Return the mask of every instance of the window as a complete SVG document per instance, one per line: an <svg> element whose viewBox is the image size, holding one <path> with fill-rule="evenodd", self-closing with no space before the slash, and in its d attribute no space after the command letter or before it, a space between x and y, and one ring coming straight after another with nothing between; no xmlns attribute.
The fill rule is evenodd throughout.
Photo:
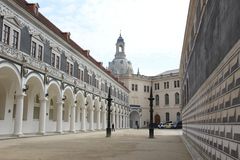
<svg viewBox="0 0 240 160"><path fill-rule="evenodd" d="M19 32L18 32L15 30L13 30L13 47L14 49L18 49L19 39Z"/></svg>
<svg viewBox="0 0 240 160"><path fill-rule="evenodd" d="M43 59L43 43L40 41L42 41L40 37L36 36L37 37L32 37L31 48L31 56L35 58L37 58L37 60L42 61Z"/></svg>
<svg viewBox="0 0 240 160"><path fill-rule="evenodd" d="M147 86L147 92L149 92L149 86Z"/></svg>
<svg viewBox="0 0 240 160"><path fill-rule="evenodd" d="M165 94L165 105L169 105L169 95L167 94Z"/></svg>
<svg viewBox="0 0 240 160"><path fill-rule="evenodd" d="M59 69L60 67L60 56L55 53L52 52L51 55L51 65L56 68Z"/></svg>
<svg viewBox="0 0 240 160"><path fill-rule="evenodd" d="M175 104L179 104L179 93L175 93Z"/></svg>
<svg viewBox="0 0 240 160"><path fill-rule="evenodd" d="M36 43L33 41L32 40L31 53L32 57L36 58Z"/></svg>
<svg viewBox="0 0 240 160"><path fill-rule="evenodd" d="M8 25L4 24L3 37L3 41L4 43L9 45L10 37L10 27Z"/></svg>
<svg viewBox="0 0 240 160"><path fill-rule="evenodd" d="M174 88L176 88L180 87L179 82L179 80L175 81L174 82Z"/></svg>
<svg viewBox="0 0 240 160"><path fill-rule="evenodd" d="M166 112L166 122L170 121L170 116L169 112Z"/></svg>
<svg viewBox="0 0 240 160"><path fill-rule="evenodd" d="M164 89L168 89L169 87L169 82L164 82Z"/></svg>
<svg viewBox="0 0 240 160"><path fill-rule="evenodd" d="M2 37L1 41L6 44L11 46L14 49L19 49L20 33L20 29L16 27L18 26L17 22L16 24L11 24L14 22L8 22L6 17L6 19L4 19L3 23Z"/></svg>
<svg viewBox="0 0 240 160"><path fill-rule="evenodd" d="M132 91L134 91L134 84L132 84Z"/></svg>
<svg viewBox="0 0 240 160"><path fill-rule="evenodd" d="M55 54L53 52L51 55L51 65L55 67Z"/></svg>
<svg viewBox="0 0 240 160"><path fill-rule="evenodd" d="M38 45L38 60L41 61L43 60L43 56L42 58L43 52L43 47L40 45Z"/></svg>
<svg viewBox="0 0 240 160"><path fill-rule="evenodd" d="M146 92L146 86L144 86L144 92Z"/></svg>
<svg viewBox="0 0 240 160"><path fill-rule="evenodd" d="M159 83L155 83L155 90L159 90Z"/></svg>
<svg viewBox="0 0 240 160"><path fill-rule="evenodd" d="M56 56L56 68L59 69L60 67L60 58L57 54Z"/></svg>
<svg viewBox="0 0 240 160"><path fill-rule="evenodd" d="M156 106L160 105L159 104L159 95L156 95L155 98Z"/></svg>
<svg viewBox="0 0 240 160"><path fill-rule="evenodd" d="M139 85L135 84L135 91L138 91L138 86Z"/></svg>
<svg viewBox="0 0 240 160"><path fill-rule="evenodd" d="M138 85L136 84L132 84L132 91L138 91Z"/></svg>

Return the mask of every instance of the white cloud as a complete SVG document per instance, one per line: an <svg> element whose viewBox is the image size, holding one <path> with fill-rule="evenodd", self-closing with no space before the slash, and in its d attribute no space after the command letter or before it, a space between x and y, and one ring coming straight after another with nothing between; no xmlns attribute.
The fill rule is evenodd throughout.
<svg viewBox="0 0 240 160"><path fill-rule="evenodd" d="M127 57L132 63L135 73L139 66L141 73L155 75L166 70L171 69L178 68L179 64L182 44L188 8L189 0L62 0L58 1L52 0L38 0L40 5L40 11L62 30L71 32L71 38L76 41L79 45L85 49L90 49L93 57L99 61L103 61L105 67L114 58L116 41L119 35L120 29L122 30L122 35L126 44L126 49L125 49Z"/></svg>

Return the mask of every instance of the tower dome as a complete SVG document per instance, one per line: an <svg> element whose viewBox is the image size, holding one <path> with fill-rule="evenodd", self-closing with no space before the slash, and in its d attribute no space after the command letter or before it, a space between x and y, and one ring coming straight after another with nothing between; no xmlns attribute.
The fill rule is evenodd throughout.
<svg viewBox="0 0 240 160"><path fill-rule="evenodd" d="M116 45L116 50L115 57L112 62L109 62L109 68L115 76L116 75L128 75L133 74L133 70L131 62L126 59L125 48L125 43L120 33L119 39L118 37Z"/></svg>

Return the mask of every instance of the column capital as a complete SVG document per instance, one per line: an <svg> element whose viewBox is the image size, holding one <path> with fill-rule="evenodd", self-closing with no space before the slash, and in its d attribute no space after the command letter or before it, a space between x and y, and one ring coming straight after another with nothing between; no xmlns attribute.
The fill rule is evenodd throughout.
<svg viewBox="0 0 240 160"><path fill-rule="evenodd" d="M23 98L23 97L27 95L24 93L20 93L15 95L17 99Z"/></svg>
<svg viewBox="0 0 240 160"><path fill-rule="evenodd" d="M44 97L43 97L39 98L40 103L41 102L44 101L48 101L48 98Z"/></svg>
<svg viewBox="0 0 240 160"><path fill-rule="evenodd" d="M60 105L64 103L62 100L57 100L56 104L60 104Z"/></svg>

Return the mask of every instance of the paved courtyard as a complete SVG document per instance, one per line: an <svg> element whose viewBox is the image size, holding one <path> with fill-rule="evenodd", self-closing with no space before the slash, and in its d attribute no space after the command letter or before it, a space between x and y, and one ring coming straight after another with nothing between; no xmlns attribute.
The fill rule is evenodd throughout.
<svg viewBox="0 0 240 160"><path fill-rule="evenodd" d="M105 138L105 131L73 134L58 135L38 137L26 138L3 140L0 141L0 160L191 160L191 157L182 141L181 137L182 131L180 130L163 130L155 129L155 139L148 139L148 129L142 129L136 130L132 129L125 129L112 132L112 138Z"/></svg>

